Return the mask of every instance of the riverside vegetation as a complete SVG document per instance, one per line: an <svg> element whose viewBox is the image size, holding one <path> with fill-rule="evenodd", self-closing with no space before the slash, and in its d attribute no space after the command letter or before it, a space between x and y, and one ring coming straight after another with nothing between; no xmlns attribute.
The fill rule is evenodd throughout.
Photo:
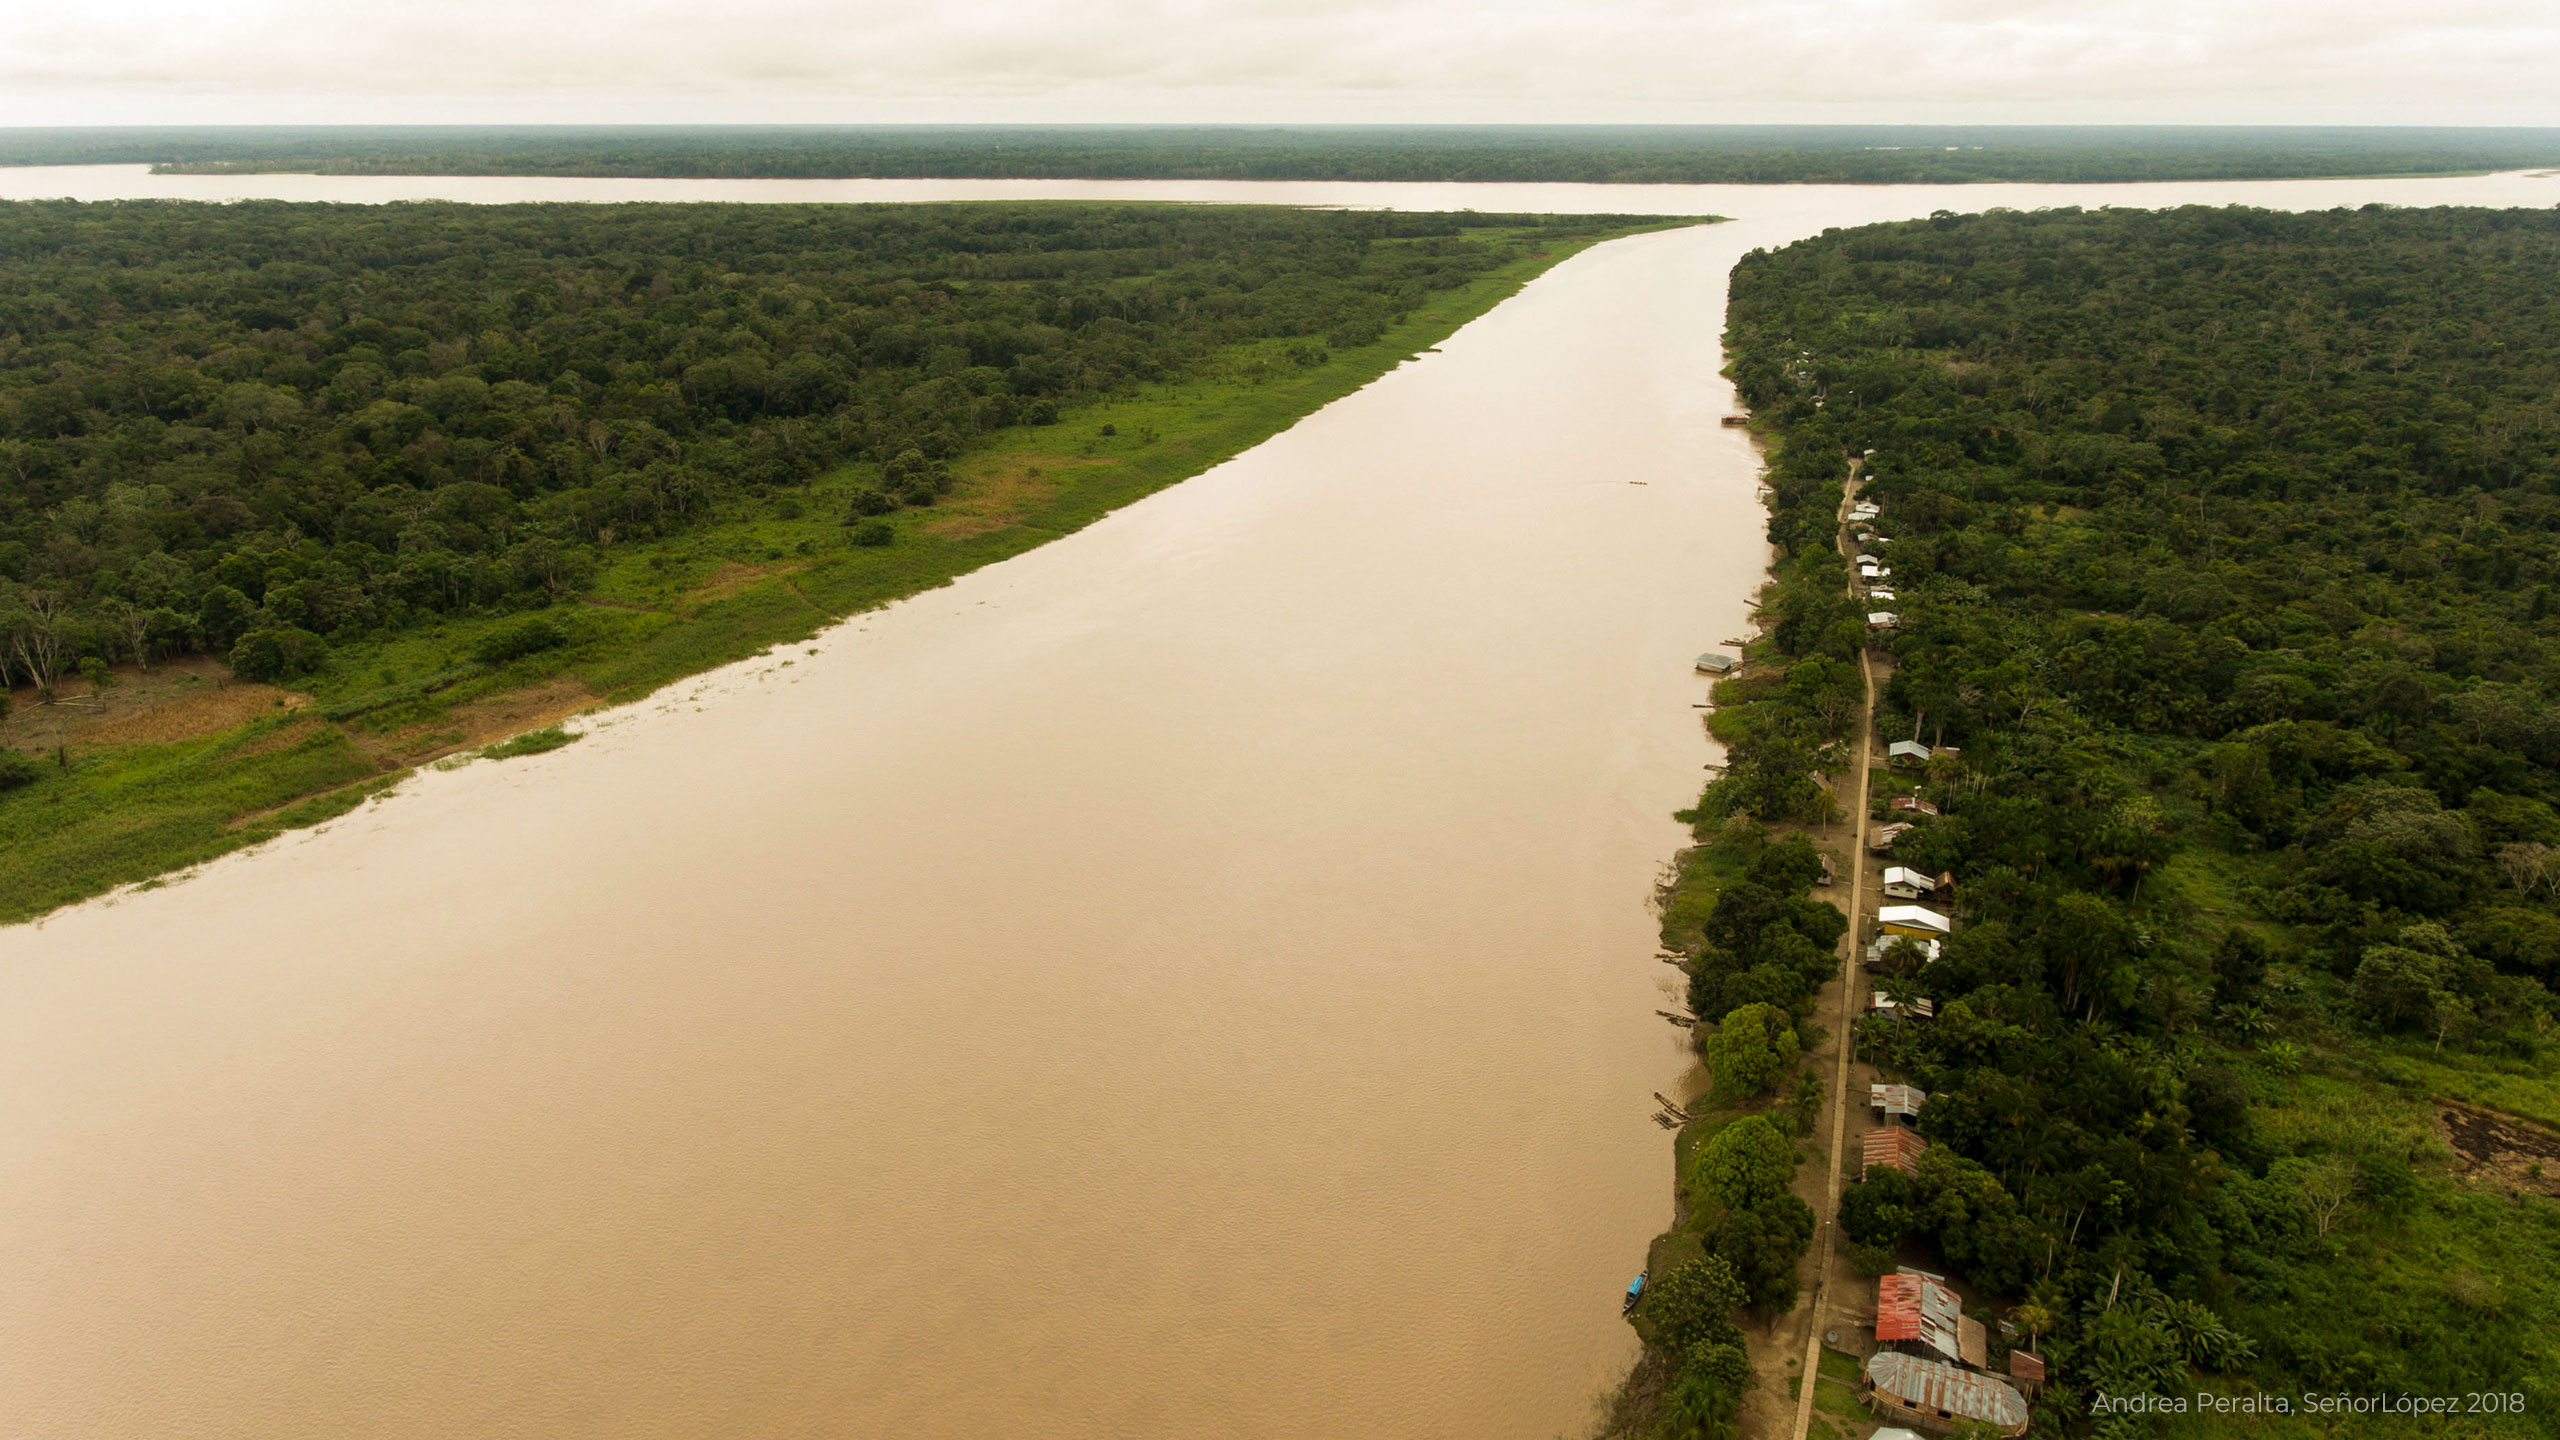
<svg viewBox="0 0 2560 1440"><path fill-rule="evenodd" d="M1794 126L1043 126L661 127L148 127L28 129L0 134L0 164L146 163L184 173L477 174L718 178L1050 178L1631 183L1817 183L2108 182L2472 173L2560 164L2560 130L2483 128Z"/></svg>
<svg viewBox="0 0 2560 1440"><path fill-rule="evenodd" d="M1841 231L1743 261L1734 276L1728 349L1741 389L1780 446L1773 461L1767 688L1699 818L1812 819L1827 671L1866 642L1829 548L1846 456L1870 451L1900 619L1880 730L1959 744L1917 782L1942 813L1898 843L1897 861L1955 875L1959 929L1937 961L1882 983L1935 1000L1934 1021L1862 1024L1860 1050L1928 1091L1929 1163L1848 1187L1839 1218L1861 1270L1916 1260L1948 1270L2055 1367L2035 1409L2043 1433L2326 1436L2338 1417L2101 1416L2097 1395L2228 1393L2454 1396L2451 1416L2348 1420L2356 1435L2540 1435L2560 1400L2560 1142L2551 985L2560 956L2560 622L2550 591L2560 565L2559 218L2546 213L2368 209L2308 215L2222 210L1999 213Z"/></svg>
<svg viewBox="0 0 2560 1440"><path fill-rule="evenodd" d="M500 753L533 753L572 737L544 723L751 654L1052 538L1248 447L1445 336L1575 249L1643 222L1129 205L735 206L62 204L0 208L0 627L0 867L0 919L17 919L344 811L421 760L522 729L540 732Z"/></svg>

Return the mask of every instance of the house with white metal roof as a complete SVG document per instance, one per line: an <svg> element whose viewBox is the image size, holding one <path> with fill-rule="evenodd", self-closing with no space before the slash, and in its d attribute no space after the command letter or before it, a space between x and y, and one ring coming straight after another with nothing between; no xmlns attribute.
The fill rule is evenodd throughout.
<svg viewBox="0 0 2560 1440"><path fill-rule="evenodd" d="M1870 1108L1884 1117L1915 1118L1926 1099L1926 1092L1905 1084L1891 1084L1878 1082L1870 1085Z"/></svg>
<svg viewBox="0 0 2560 1440"><path fill-rule="evenodd" d="M1884 934L1925 939L1949 935L1952 931L1952 921L1946 916L1917 904L1884 905L1878 912L1879 925Z"/></svg>

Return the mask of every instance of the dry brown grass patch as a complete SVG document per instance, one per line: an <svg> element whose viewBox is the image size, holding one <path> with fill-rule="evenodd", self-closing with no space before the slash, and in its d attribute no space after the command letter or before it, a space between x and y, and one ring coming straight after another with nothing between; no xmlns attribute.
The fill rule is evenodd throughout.
<svg viewBox="0 0 2560 1440"><path fill-rule="evenodd" d="M2560 1133L2504 1113L2446 1100L2435 1102L2439 1133L2456 1155L2456 1168L2473 1180L2506 1189L2560 1197Z"/></svg>
<svg viewBox="0 0 2560 1440"><path fill-rule="evenodd" d="M297 711L312 703L309 696L268 685L243 682L196 692L142 711L103 722L75 739L81 744L106 745L136 743L162 744L209 736L267 716Z"/></svg>
<svg viewBox="0 0 2560 1440"><path fill-rule="evenodd" d="M1013 454L988 457L963 469L953 494L939 502L921 528L927 533L943 539L962 539L996 530L1016 522L1056 494L1073 470L1118 465L1117 458Z"/></svg>
<svg viewBox="0 0 2560 1440"><path fill-rule="evenodd" d="M171 743L210 736L255 719L299 709L311 703L309 696L271 686L230 682L227 668L210 657L197 656L161 663L146 673L128 665L115 670L111 685L99 690L76 678L57 686L55 704L42 704L32 687L13 690L5 742L18 748L47 751L62 745L76 750L118 745Z"/></svg>
<svg viewBox="0 0 2560 1440"><path fill-rule="evenodd" d="M372 759L386 769L417 765L551 725L592 708L599 698L575 677L556 677L540 685L499 693L455 706L450 712L378 735L355 737Z"/></svg>

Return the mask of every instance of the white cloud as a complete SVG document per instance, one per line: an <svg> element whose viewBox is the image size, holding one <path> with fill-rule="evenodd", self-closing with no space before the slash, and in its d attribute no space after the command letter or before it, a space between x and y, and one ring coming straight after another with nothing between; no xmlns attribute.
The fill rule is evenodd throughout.
<svg viewBox="0 0 2560 1440"><path fill-rule="evenodd" d="M0 0L0 123L65 124L249 121L588 121L1207 120L2560 123L2548 77L2560 68L2560 23L2545 3L2256 0L1576 0L1087 0L1073 5L1016 0L734 0L694 5L655 0Z"/></svg>

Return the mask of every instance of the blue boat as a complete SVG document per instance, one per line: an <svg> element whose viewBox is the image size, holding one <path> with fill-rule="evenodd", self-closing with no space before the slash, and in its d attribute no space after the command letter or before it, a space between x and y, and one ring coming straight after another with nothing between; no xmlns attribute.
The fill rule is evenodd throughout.
<svg viewBox="0 0 2560 1440"><path fill-rule="evenodd" d="M1630 1314L1637 1305L1643 1292L1649 1272L1640 1272L1629 1285L1625 1293L1622 1304L1622 1315Z"/></svg>

